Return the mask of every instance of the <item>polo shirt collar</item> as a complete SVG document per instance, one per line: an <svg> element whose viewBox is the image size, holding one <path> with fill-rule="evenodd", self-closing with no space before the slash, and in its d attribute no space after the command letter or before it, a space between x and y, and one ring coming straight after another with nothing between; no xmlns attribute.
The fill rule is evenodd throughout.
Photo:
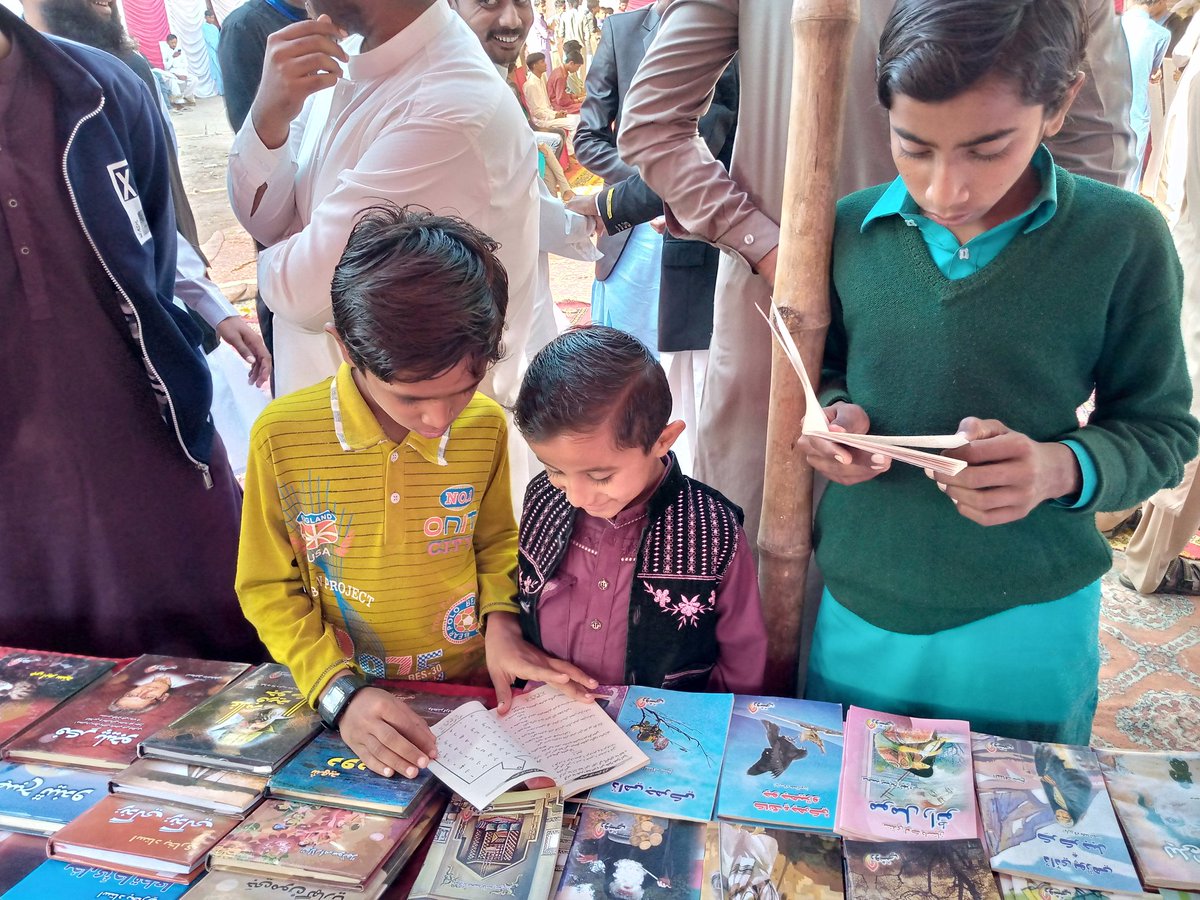
<svg viewBox="0 0 1200 900"><path fill-rule="evenodd" d="M330 384L330 400L335 433L343 452L357 452L374 448L390 441L353 380L353 369L343 362ZM440 438L426 438L419 434L410 431L401 444L412 448L426 461L433 465L446 466L445 452L453 425Z"/></svg>
<svg viewBox="0 0 1200 900"><path fill-rule="evenodd" d="M347 77L352 82L366 81L386 76L424 51L442 30L452 25L458 17L443 0L438 0L409 25L387 41L369 51L352 54L347 65ZM355 47L361 47L361 37L355 36Z"/></svg>
<svg viewBox="0 0 1200 900"><path fill-rule="evenodd" d="M1034 154L1032 163L1039 176L1040 188L1027 209L1015 219L1021 222L1022 233L1029 233L1046 224L1054 215L1057 209L1057 182L1053 156L1043 143ZM930 222L921 212L920 208L908 191L899 175L885 190L865 217L859 231L864 233L874 221L893 216L901 216L908 224L916 224L915 219Z"/></svg>

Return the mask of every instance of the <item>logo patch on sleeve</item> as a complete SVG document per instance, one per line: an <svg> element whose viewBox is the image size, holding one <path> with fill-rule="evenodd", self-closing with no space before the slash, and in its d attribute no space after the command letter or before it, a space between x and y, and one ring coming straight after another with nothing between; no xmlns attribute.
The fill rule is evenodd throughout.
<svg viewBox="0 0 1200 900"><path fill-rule="evenodd" d="M145 244L151 239L152 234L136 189L132 180L132 173L126 159L106 166L118 200L128 216L134 233L141 244Z"/></svg>

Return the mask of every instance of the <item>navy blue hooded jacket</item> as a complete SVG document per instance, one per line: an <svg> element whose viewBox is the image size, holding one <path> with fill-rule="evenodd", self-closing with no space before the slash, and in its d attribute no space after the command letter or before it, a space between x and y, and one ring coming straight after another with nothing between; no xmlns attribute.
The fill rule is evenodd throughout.
<svg viewBox="0 0 1200 900"><path fill-rule="evenodd" d="M55 114L62 172L79 224L115 290L115 298L99 297L96 302L120 302L165 420L184 453L206 480L214 432L210 412L212 388L208 367L199 348L200 335L186 312L173 303L177 238L169 183L168 148L159 117L143 82L119 60L99 50L59 38L43 36L0 5L0 28L53 83L56 93Z"/></svg>

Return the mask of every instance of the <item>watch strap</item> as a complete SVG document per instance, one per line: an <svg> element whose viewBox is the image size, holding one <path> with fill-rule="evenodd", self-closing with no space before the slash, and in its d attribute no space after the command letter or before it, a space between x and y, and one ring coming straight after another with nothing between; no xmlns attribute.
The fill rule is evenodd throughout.
<svg viewBox="0 0 1200 900"><path fill-rule="evenodd" d="M356 672L351 671L337 676L324 691L318 703L317 710L323 723L331 729L337 730L339 720L355 694L368 684L366 680Z"/></svg>

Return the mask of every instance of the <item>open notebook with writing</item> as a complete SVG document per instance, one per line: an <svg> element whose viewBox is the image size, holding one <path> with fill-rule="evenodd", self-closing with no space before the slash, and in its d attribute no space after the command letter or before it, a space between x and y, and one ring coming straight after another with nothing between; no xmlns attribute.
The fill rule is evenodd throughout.
<svg viewBox="0 0 1200 900"><path fill-rule="evenodd" d="M894 460L949 475L956 475L966 467L966 462L916 448L934 449L938 450L964 446L969 442L960 435L906 436L892 436L844 433L831 431L812 384L808 377L797 347L777 307L772 303L769 314L763 314L775 340L799 377L806 402L806 407L802 425L802 434L826 439L850 447L881 455Z"/></svg>

